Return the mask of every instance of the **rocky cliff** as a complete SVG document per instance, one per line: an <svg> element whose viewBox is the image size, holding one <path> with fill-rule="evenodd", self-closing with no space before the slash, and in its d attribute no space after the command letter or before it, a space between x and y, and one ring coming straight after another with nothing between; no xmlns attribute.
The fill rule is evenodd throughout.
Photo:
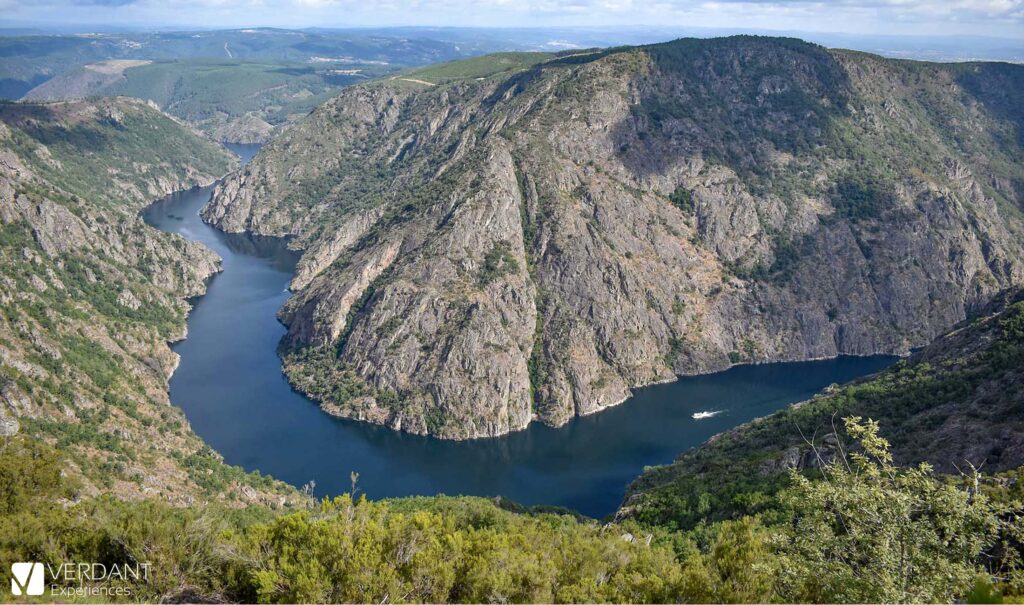
<svg viewBox="0 0 1024 605"><path fill-rule="evenodd" d="M1002 64L933 64L897 61L785 39L740 37L551 56L529 55L434 68L347 89L269 144L253 162L221 184L203 216L221 229L293 236L305 252L281 317L290 329L281 349L291 381L333 413L417 433L457 439L498 435L523 428L534 418L554 426L625 400L633 387L749 362L819 358L841 354L902 353L927 343L1008 286L1024 282L1024 158L1021 108L1008 91L1024 89L1024 67Z"/></svg>
<svg viewBox="0 0 1024 605"><path fill-rule="evenodd" d="M226 465L192 432L182 411L169 404L166 384L178 361L166 342L184 336L187 297L203 293L205 279L219 269L219 258L204 247L146 226L137 213L147 202L172 191L212 182L237 164L231 155L146 104L128 99L102 99L81 102L0 104L0 437L21 433L58 447L70 462L61 473L80 485L82 495L111 493L124 498L155 497L181 505L202 498L277 502L285 490L266 480L257 481Z"/></svg>

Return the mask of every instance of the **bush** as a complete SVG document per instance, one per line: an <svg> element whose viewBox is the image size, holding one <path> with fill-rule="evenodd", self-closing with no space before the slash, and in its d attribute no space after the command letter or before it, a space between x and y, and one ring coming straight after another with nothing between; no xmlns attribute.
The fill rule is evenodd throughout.
<svg viewBox="0 0 1024 605"><path fill-rule="evenodd" d="M512 253L511 245L506 241L502 240L494 243L492 247L486 254L478 275L478 285L483 288L492 282L518 270L518 263Z"/></svg>
<svg viewBox="0 0 1024 605"><path fill-rule="evenodd" d="M694 213L695 207L693 197L691 192L682 186L679 186L670 194L669 199L671 203L685 213L690 214Z"/></svg>
<svg viewBox="0 0 1024 605"><path fill-rule="evenodd" d="M853 172L844 177L832 188L830 198L838 216L854 220L861 220L877 218L885 211L895 206L895 199L893 191L893 185L880 177L864 172Z"/></svg>
<svg viewBox="0 0 1024 605"><path fill-rule="evenodd" d="M949 602L961 597L971 589L978 570L977 558L996 537L999 523L985 495L937 480L927 464L909 468L894 467L888 443L878 435L878 423L853 417L845 420L846 430L864 451L848 455L840 448L835 458L822 467L823 480L813 481L792 470L793 487L783 497L794 513L782 536L780 549L787 571L780 579L782 597L791 602Z"/></svg>

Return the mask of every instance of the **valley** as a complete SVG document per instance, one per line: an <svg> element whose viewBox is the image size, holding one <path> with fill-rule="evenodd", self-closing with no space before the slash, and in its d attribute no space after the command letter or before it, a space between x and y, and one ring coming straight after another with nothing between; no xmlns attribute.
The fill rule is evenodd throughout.
<svg viewBox="0 0 1024 605"><path fill-rule="evenodd" d="M27 100L0 104L0 570L20 561L150 564L152 577L98 580L133 602L1012 602L1024 595L1024 218L1024 66L1007 63L927 63L826 48L797 39L748 35L567 51L545 31L480 36L476 30L377 32L255 29L5 38L0 49L26 60L0 66L1 86L25 91ZM55 578L50 588L74 590L74 579Z"/></svg>
<svg viewBox="0 0 1024 605"><path fill-rule="evenodd" d="M203 246L157 232L144 224L136 215L151 199L191 186L210 184L236 165L235 157L142 102L123 98L40 104L0 103L0 217L2 266L0 340L0 419L6 440L13 435L58 446L72 460L64 471L77 482L81 495L111 494L127 500L156 497L181 505L204 499L286 504L291 491L283 484L222 465L220 457L193 434L183 413L168 403L167 381L179 361L166 342L184 337L187 297L203 293L207 277L219 270L219 259Z"/></svg>
<svg viewBox="0 0 1024 605"><path fill-rule="evenodd" d="M842 383L887 366L890 358L843 359L795 364L754 366L640 390L627 404L596 416L581 418L560 429L538 426L505 438L459 443L407 435L322 414L315 403L292 390L283 376L275 347L285 332L275 313L284 304L297 257L280 240L222 233L200 222L198 214L210 197L209 187L180 193L146 208L146 223L208 246L222 259L221 269L188 316L188 338L172 346L182 359L170 381L170 400L184 410L194 431L233 464L301 486L314 480L317 494L330 495L348 490L350 472L359 472L361 489L374 498L446 494L501 496L523 504L558 506L596 518L612 514L623 499L623 487L647 465L667 462L682 448L697 445L721 430L803 399L830 384ZM728 408L712 421L695 421L690 415L711 405ZM471 460L473 464L453 466L452 460Z"/></svg>
<svg viewBox="0 0 1024 605"><path fill-rule="evenodd" d="M204 59L149 61L114 60L90 64L63 73L28 91L22 98L31 101L48 101L95 96L123 96L137 98L155 103L164 111L182 120L216 141L247 144L265 142L275 130L304 116L347 84L375 78L395 70L392 66L378 62L326 62L317 64L282 62L263 62Z"/></svg>

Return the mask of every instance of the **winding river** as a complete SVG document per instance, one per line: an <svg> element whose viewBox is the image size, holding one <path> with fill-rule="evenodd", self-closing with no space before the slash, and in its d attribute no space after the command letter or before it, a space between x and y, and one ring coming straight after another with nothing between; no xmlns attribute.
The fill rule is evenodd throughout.
<svg viewBox="0 0 1024 605"><path fill-rule="evenodd" d="M360 473L359 488L371 498L434 494L501 495L521 503L565 506L597 518L615 511L627 486L647 465L663 464L712 435L801 400L832 383L844 382L883 369L895 359L890 357L841 358L823 361L742 366L722 372L639 389L627 403L556 429L534 423L529 429L506 437L466 442L450 442L398 433L383 428L328 416L313 402L290 388L282 373L275 347L285 331L275 314L289 295L286 289L298 257L281 240L221 232L203 223L197 214L210 197L211 187L180 192L151 205L142 215L149 225L205 244L223 258L223 271L211 279L206 295L196 300L188 321L188 338L172 346L182 360L170 383L170 400L184 410L195 432L233 464L300 485L314 479L320 496L348 491L351 470ZM256 146L228 146L246 161L256 152ZM692 414L702 411L721 412L697 421Z"/></svg>

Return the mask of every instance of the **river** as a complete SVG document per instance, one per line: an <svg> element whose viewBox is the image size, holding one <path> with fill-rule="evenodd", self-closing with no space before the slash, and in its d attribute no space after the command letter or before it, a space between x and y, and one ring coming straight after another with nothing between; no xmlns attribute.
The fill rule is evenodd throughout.
<svg viewBox="0 0 1024 605"><path fill-rule="evenodd" d="M203 223L197 214L210 197L211 187L177 193L148 207L142 215L149 225L205 244L223 258L223 271L211 279L206 295L196 300L188 321L188 338L172 345L182 360L170 383L170 400L184 410L195 432L234 465L268 474L297 486L315 479L319 496L349 491L350 471L359 472L359 489L372 498L434 494L501 495L521 503L564 506L598 518L615 511L627 485L648 465L663 464L715 434L804 399L831 383L841 383L883 369L895 360L891 357L845 357L823 361L740 366L724 372L638 389L632 399L603 413L576 419L558 430L535 423L526 430L506 437L465 442L452 442L410 435L325 415L313 401L292 390L283 375L275 347L285 331L275 314L290 294L286 290L298 257L281 240L221 232ZM228 146L246 161L256 152L256 146ZM693 420L693 412L719 410L712 418Z"/></svg>

